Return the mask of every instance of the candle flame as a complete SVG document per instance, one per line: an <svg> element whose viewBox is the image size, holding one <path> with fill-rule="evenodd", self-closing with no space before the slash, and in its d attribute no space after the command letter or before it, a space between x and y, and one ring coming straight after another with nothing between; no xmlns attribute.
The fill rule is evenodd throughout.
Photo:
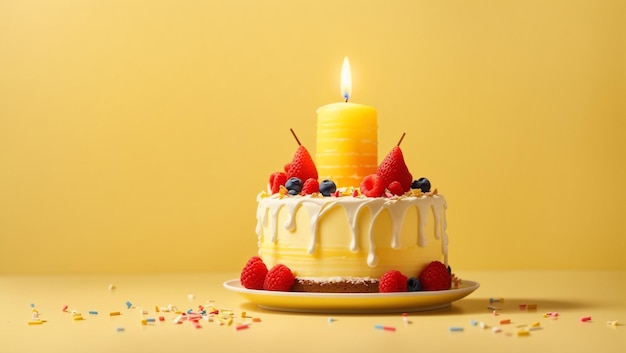
<svg viewBox="0 0 626 353"><path fill-rule="evenodd" d="M342 68L341 79L341 91L344 99L347 103L351 95L352 87L352 83L350 67L349 61L347 55L344 59Z"/></svg>

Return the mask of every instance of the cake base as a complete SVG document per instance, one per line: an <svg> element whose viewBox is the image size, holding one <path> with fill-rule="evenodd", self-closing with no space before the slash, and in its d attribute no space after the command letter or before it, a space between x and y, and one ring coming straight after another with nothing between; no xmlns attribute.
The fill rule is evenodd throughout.
<svg viewBox="0 0 626 353"><path fill-rule="evenodd" d="M379 279L366 278L327 280L317 280L302 278L296 278L290 291L297 292L332 293L378 293L379 289Z"/></svg>

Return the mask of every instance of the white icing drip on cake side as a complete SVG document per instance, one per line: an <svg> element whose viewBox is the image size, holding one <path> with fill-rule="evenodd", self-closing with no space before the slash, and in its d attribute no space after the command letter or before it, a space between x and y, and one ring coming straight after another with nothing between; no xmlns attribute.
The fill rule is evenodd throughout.
<svg viewBox="0 0 626 353"><path fill-rule="evenodd" d="M310 218L310 238L307 252L311 255L315 253L319 240L318 221L327 212L335 207L343 207L346 212L351 233L350 252L359 252L359 228L356 223L361 212L367 207L372 214L368 237L370 243L367 258L368 267L377 267L378 259L376 252L377 245L374 238L373 225L384 210L388 210L392 221L390 232L391 236L391 242L390 246L394 249L399 249L401 242L401 231L407 211L411 207L417 207L419 216L419 221L417 239L417 245L421 247L427 247L427 242L424 230L429 212L432 211L436 224L442 223L441 229L435 226L435 239L441 239L444 262L447 266L448 247L447 224L445 213L447 204L443 196L438 195L424 196L405 196L389 198L341 197L337 198L333 197L289 196L283 197L276 195L264 197L260 194L257 199L259 203L257 211L257 232L259 244L262 244L263 226L268 226L271 231L271 241L276 244L278 231L278 213L283 208L287 209L288 217L283 227L289 231L296 229L295 215L300 205L306 209Z"/></svg>

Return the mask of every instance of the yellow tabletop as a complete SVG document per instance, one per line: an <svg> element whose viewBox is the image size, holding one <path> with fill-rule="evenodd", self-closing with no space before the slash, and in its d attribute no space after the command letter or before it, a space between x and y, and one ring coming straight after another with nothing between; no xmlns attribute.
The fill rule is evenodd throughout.
<svg viewBox="0 0 626 353"><path fill-rule="evenodd" d="M189 351L242 352L504 352L626 352L626 271L468 271L457 274L466 280L480 283L480 288L442 309L418 312L365 314L309 313L278 312L259 308L238 293L225 289L222 283L238 277L238 273L147 274L4 276L0 277L0 352L185 352ZM202 317L196 324L173 311L199 311L201 306L209 312L216 311L211 320Z"/></svg>

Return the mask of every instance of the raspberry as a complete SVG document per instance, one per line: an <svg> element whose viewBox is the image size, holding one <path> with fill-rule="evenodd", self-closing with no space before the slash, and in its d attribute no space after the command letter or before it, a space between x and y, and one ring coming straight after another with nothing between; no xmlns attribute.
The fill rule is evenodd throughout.
<svg viewBox="0 0 626 353"><path fill-rule="evenodd" d="M418 278L422 286L422 289L428 291L433 291L450 289L451 283L452 278L446 266L442 263L438 261L432 261L420 273Z"/></svg>
<svg viewBox="0 0 626 353"><path fill-rule="evenodd" d="M316 167L312 158L307 150L304 146L300 145L296 151L290 164L289 165L288 178L296 177L304 181L311 178L318 180L318 173Z"/></svg>
<svg viewBox="0 0 626 353"><path fill-rule="evenodd" d="M301 194L304 195L309 195L320 191L319 184L317 180L312 178L308 178L304 183L302 187Z"/></svg>
<svg viewBox="0 0 626 353"><path fill-rule="evenodd" d="M395 146L384 159L378 167L376 174L382 178L384 185L389 185L391 182L396 181L400 182L403 192L409 191L412 183L412 176L405 163L401 149L397 146Z"/></svg>
<svg viewBox="0 0 626 353"><path fill-rule="evenodd" d="M287 180L287 176L285 173L281 172L276 172L272 174L271 173L269 181L270 185L271 193L274 194L279 192L281 186L284 186Z"/></svg>
<svg viewBox="0 0 626 353"><path fill-rule="evenodd" d="M379 292L407 292L407 277L400 272L396 270L392 270L385 273L381 278L379 284Z"/></svg>
<svg viewBox="0 0 626 353"><path fill-rule="evenodd" d="M363 179L360 185L360 190L362 194L368 197L378 197L382 196L385 190L385 185L381 177L376 174L370 174Z"/></svg>
<svg viewBox="0 0 626 353"><path fill-rule="evenodd" d="M392 181L387 188L391 194L398 196L403 194L404 192L401 184L397 181Z"/></svg>
<svg viewBox="0 0 626 353"><path fill-rule="evenodd" d="M255 257L250 258L243 269L240 276L240 281L243 286L248 289L263 289L263 285L267 274L268 274L268 270L266 266L263 262L258 256L253 256Z"/></svg>
<svg viewBox="0 0 626 353"><path fill-rule="evenodd" d="M289 291L295 280L295 278L291 270L286 266L282 264L277 264L269 271L266 277L263 285L263 289L273 291Z"/></svg>

